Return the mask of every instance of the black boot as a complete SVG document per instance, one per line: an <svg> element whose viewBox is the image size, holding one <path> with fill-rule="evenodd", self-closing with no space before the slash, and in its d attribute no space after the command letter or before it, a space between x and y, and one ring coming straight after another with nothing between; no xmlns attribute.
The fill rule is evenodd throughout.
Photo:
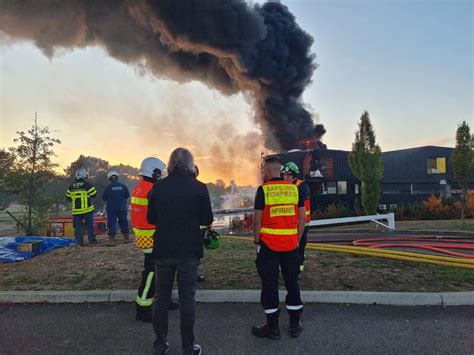
<svg viewBox="0 0 474 355"><path fill-rule="evenodd" d="M151 306L141 306L137 304L135 305L136 309L136 320L142 321L143 322L152 323L152 315L153 307Z"/></svg>
<svg viewBox="0 0 474 355"><path fill-rule="evenodd" d="M267 322L263 325L258 327L254 326L252 328L252 334L258 337L266 337L275 340L277 340L281 338L279 326L279 316L280 312L278 311L271 314L267 314Z"/></svg>
<svg viewBox="0 0 474 355"><path fill-rule="evenodd" d="M289 336L297 338L301 333L303 328L301 322L300 317L301 315L301 311L289 311L290 323L289 332Z"/></svg>
<svg viewBox="0 0 474 355"><path fill-rule="evenodd" d="M152 313L150 312L138 312L137 310L136 316L136 320L137 320L148 323L152 323Z"/></svg>

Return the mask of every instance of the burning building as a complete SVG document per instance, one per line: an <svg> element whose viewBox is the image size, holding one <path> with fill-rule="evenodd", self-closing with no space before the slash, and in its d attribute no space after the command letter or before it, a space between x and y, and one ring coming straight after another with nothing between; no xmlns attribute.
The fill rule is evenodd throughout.
<svg viewBox="0 0 474 355"><path fill-rule="evenodd" d="M457 196L461 193L459 184L454 177L453 168L450 160L453 152L453 148L429 146L392 151L383 153L384 165L383 177L381 182L382 192L379 204L379 211L383 212L394 209L404 204L420 203L432 195L447 197ZM360 181L353 175L348 163L349 151L325 149L314 149L310 150L291 150L287 152L276 154L283 162L292 161L300 167L300 179L304 179L309 185L311 192L311 210L326 209L330 204L343 205L352 208L360 208L361 196ZM474 176L468 179L469 189L474 191Z"/></svg>

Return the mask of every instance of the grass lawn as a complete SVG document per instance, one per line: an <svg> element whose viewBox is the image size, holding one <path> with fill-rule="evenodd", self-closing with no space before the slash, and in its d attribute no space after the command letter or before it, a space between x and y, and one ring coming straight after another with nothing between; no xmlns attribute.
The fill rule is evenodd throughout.
<svg viewBox="0 0 474 355"><path fill-rule="evenodd" d="M0 290L82 290L105 289L134 289L138 286L144 256L131 244L121 244L114 246L107 246L105 239L100 239L98 246L81 248L71 247L59 249L23 262L8 264L0 264ZM474 270L459 269L441 266L422 264L337 253L308 251L305 271L302 276L301 286L303 290L349 290L372 291L474 291ZM223 239L219 250L206 251L199 270L206 278L206 282L198 285L201 289L259 289L260 282L255 269L255 250L252 242Z"/></svg>

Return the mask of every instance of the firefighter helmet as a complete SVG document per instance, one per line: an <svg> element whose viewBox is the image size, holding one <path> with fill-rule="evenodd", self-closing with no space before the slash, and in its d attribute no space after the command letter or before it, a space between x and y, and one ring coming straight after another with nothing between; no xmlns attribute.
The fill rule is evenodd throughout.
<svg viewBox="0 0 474 355"><path fill-rule="evenodd" d="M107 176L109 180L114 177L118 178L119 176L119 174L115 171L111 170L113 171L108 172Z"/></svg>
<svg viewBox="0 0 474 355"><path fill-rule="evenodd" d="M290 174L294 176L295 176L299 174L299 169L297 165L293 162L290 162L292 161L286 163L282 166L281 171L284 173Z"/></svg>
<svg viewBox="0 0 474 355"><path fill-rule="evenodd" d="M205 230L203 244L206 249L217 249L220 245L220 237L219 233L213 230Z"/></svg>
<svg viewBox="0 0 474 355"><path fill-rule="evenodd" d="M140 169L140 175L146 177L152 178L154 180L158 180L166 177L166 164L158 158L154 157L147 157L142 161Z"/></svg>
<svg viewBox="0 0 474 355"><path fill-rule="evenodd" d="M89 174L86 169L82 168L81 168L77 170L75 175L76 179L87 179L89 178Z"/></svg>

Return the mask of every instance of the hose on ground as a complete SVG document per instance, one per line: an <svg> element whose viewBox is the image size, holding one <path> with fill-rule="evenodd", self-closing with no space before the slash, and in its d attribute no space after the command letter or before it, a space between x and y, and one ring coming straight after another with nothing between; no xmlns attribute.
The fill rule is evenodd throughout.
<svg viewBox="0 0 474 355"><path fill-rule="evenodd" d="M470 259L474 259L474 255L472 254L465 253L449 250L447 249L466 250L474 250L474 243L469 243L464 240L431 238L374 238L353 240L353 245L358 246L365 246L371 248L400 248L421 249L447 255Z"/></svg>
<svg viewBox="0 0 474 355"><path fill-rule="evenodd" d="M330 252L351 253L349 254L377 257L389 259L425 263L461 268L474 269L474 260L470 259L440 256L395 250L385 250L359 246L345 246L330 244L308 243L305 249ZM246 237L226 236L222 238L246 241L252 240L252 238Z"/></svg>

